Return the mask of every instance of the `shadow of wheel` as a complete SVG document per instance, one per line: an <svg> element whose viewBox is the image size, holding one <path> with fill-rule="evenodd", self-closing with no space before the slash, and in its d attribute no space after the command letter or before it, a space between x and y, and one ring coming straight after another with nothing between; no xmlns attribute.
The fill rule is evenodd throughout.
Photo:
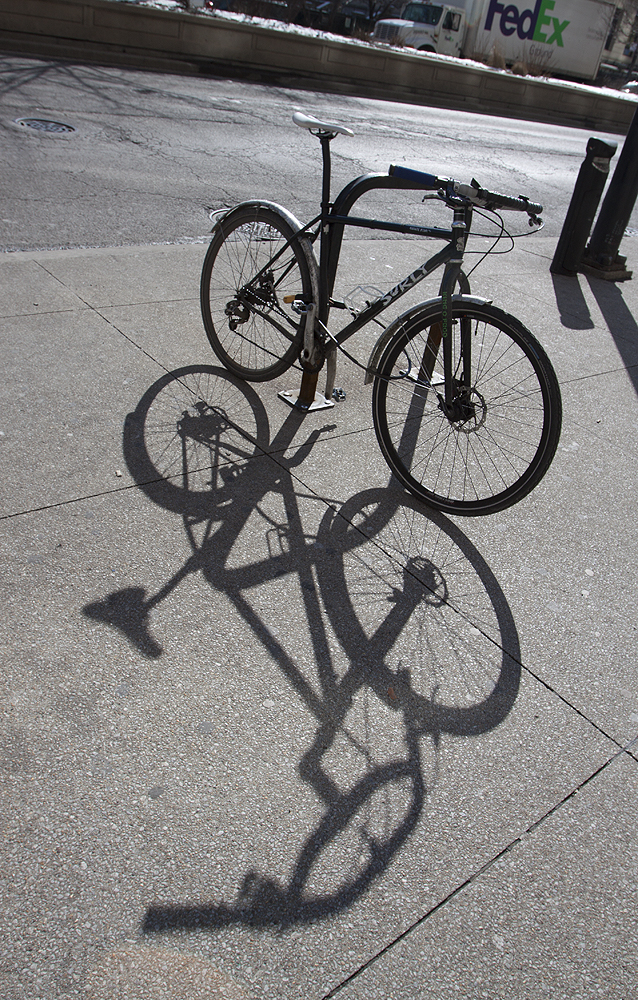
<svg viewBox="0 0 638 1000"><path fill-rule="evenodd" d="M220 367L192 365L166 374L147 390L133 413L126 416L123 437L123 450L127 467L138 485L153 502L180 515L193 517L210 516L213 509L226 500L241 467L254 456L263 453L269 443L269 427L266 412L256 392L243 381Z"/></svg>
<svg viewBox="0 0 638 1000"><path fill-rule="evenodd" d="M380 696L401 708L415 730L431 734L475 735L492 729L507 716L516 699L520 682L520 645L514 620L500 585L477 549L454 524L438 512L427 511L415 500L391 489L365 491L349 499L338 512L328 510L318 535L322 556L316 565L325 608L343 652Z"/></svg>

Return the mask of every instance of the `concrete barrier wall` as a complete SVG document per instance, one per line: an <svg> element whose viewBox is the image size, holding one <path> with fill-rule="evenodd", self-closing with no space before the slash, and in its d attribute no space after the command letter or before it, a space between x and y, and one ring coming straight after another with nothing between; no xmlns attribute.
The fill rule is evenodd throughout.
<svg viewBox="0 0 638 1000"><path fill-rule="evenodd" d="M241 76L298 87L311 87L330 92L373 97L575 126L624 134L638 105L629 98L538 79L519 77L470 64L464 65L424 54L330 39L305 36L207 15L169 12L102 0L2 0L0 15L0 48L4 51L76 61L91 61L149 69Z"/></svg>

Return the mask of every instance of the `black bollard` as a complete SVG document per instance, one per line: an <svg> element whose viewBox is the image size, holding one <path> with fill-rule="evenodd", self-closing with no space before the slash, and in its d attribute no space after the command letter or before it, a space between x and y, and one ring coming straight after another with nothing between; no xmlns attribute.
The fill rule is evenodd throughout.
<svg viewBox="0 0 638 1000"><path fill-rule="evenodd" d="M550 269L551 273L574 276L579 270L595 214L608 176L610 161L617 149L617 143L610 143L592 136L588 141L586 149L586 157L581 166L572 197Z"/></svg>
<svg viewBox="0 0 638 1000"><path fill-rule="evenodd" d="M618 255L619 246L632 213L638 192L638 111L633 117L617 164L584 257L582 270L594 275L612 280L623 280L631 277L631 273L625 269L626 258Z"/></svg>

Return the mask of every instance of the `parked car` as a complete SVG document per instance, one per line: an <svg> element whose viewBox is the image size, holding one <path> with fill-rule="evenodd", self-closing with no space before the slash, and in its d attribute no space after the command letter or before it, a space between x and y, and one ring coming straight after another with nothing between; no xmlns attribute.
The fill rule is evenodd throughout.
<svg viewBox="0 0 638 1000"><path fill-rule="evenodd" d="M350 36L356 33L368 34L372 30L373 22L370 16L370 5L364 0L346 0L336 8L329 0L307 0L295 21L297 24L346 36Z"/></svg>
<svg viewBox="0 0 638 1000"><path fill-rule="evenodd" d="M349 0L341 4L333 16L328 30L340 35L351 36L356 33L370 33L373 27L373 23L370 17L370 8L368 3L355 0Z"/></svg>
<svg viewBox="0 0 638 1000"><path fill-rule="evenodd" d="M288 22L288 4L282 0L205 0L205 6L206 10L240 13L248 16Z"/></svg>
<svg viewBox="0 0 638 1000"><path fill-rule="evenodd" d="M335 4L329 0L305 0L295 19L295 23L299 25L346 36L350 36L356 33L367 34L372 30L373 22L370 16L370 4L364 0L346 0L335 8ZM281 0L203 0L204 7L211 11L228 11L253 16L289 22L293 5Z"/></svg>

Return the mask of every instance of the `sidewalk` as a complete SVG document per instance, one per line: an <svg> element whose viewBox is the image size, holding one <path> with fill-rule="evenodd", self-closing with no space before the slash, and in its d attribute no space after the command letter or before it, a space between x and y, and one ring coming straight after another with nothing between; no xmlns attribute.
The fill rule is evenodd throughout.
<svg viewBox="0 0 638 1000"><path fill-rule="evenodd" d="M488 258L473 279L473 291L491 296L535 331L555 365L563 391L564 433L552 468L530 498L498 516L453 521L422 509L391 485L372 430L369 392L358 369L344 360L338 378L348 400L306 419L277 400L277 389L296 386L295 372L274 383L246 386L217 369L199 317L198 284L204 245L159 246L0 255L3 351L0 550L3 563L4 866L1 995L8 1000L192 1000L326 1000L495 1000L636 997L637 934L638 654L636 613L638 413L638 284L550 277L554 241L538 236L509 256ZM346 244L345 280L384 285L414 244L363 239ZM192 389L216 408L201 425ZM636 267L633 241L622 249Z"/></svg>

